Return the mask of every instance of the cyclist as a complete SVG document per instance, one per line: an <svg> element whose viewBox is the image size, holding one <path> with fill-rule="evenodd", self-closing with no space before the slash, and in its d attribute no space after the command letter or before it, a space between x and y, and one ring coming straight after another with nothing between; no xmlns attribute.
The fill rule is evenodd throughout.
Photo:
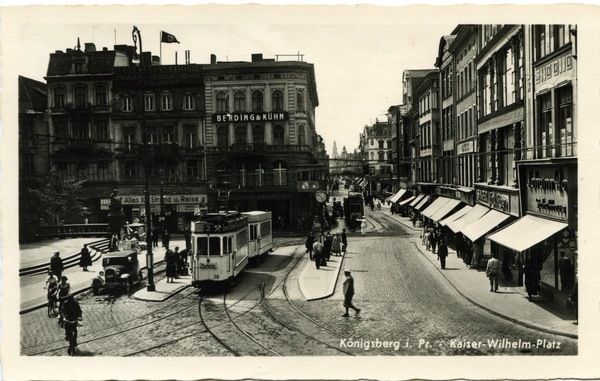
<svg viewBox="0 0 600 381"><path fill-rule="evenodd" d="M52 303L56 301L55 296L57 289L57 288L59 281L58 277L54 274L52 270L48 270L48 275L46 278L44 289L47 289L47 294L48 304Z"/></svg>
<svg viewBox="0 0 600 381"><path fill-rule="evenodd" d="M70 285L66 276L62 276L60 282L57 286L56 297L59 302L59 314L58 319L59 319L58 323L63 327L63 305L70 293Z"/></svg>
<svg viewBox="0 0 600 381"><path fill-rule="evenodd" d="M62 311L64 315L65 329L65 340L69 342L68 354L74 357L75 353L75 348L77 345L77 324L79 320L82 320L82 311L80 306L78 302L74 299L73 295L69 294L66 299L62 308Z"/></svg>

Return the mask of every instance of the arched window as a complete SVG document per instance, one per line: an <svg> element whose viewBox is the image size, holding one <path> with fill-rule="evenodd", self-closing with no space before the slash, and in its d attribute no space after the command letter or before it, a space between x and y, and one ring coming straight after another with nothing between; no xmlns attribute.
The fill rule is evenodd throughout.
<svg viewBox="0 0 600 381"><path fill-rule="evenodd" d="M87 101L87 92L85 87L83 86L78 86L74 88L75 102L75 106L81 107L86 105Z"/></svg>
<svg viewBox="0 0 600 381"><path fill-rule="evenodd" d="M273 144L276 145L283 145L285 144L285 140L284 135L285 137L285 132L284 127L280 125L276 125L273 129Z"/></svg>
<svg viewBox="0 0 600 381"><path fill-rule="evenodd" d="M221 147L225 147L228 146L228 139L227 128L223 126L217 128L217 145Z"/></svg>
<svg viewBox="0 0 600 381"><path fill-rule="evenodd" d="M297 109L303 111L304 109L304 101L303 92L301 91L297 91L296 99Z"/></svg>
<svg viewBox="0 0 600 381"><path fill-rule="evenodd" d="M252 111L264 111L263 108L263 93L260 91L254 91L252 95Z"/></svg>
<svg viewBox="0 0 600 381"><path fill-rule="evenodd" d="M95 89L95 95L96 105L100 106L104 106L108 104L107 89L108 88L104 85L97 85Z"/></svg>
<svg viewBox="0 0 600 381"><path fill-rule="evenodd" d="M273 92L272 97L272 110L275 111L282 111L284 110L283 101L283 92L279 90L277 90Z"/></svg>
<svg viewBox="0 0 600 381"><path fill-rule="evenodd" d="M235 129L235 144L246 144L247 141L246 136L246 127L242 126L237 126Z"/></svg>
<svg viewBox="0 0 600 381"><path fill-rule="evenodd" d="M370 152L370 159L373 160L374 158L374 152Z"/></svg>
<svg viewBox="0 0 600 381"><path fill-rule="evenodd" d="M245 94L241 91L239 91L235 93L234 98L234 111L237 112L244 112L245 110Z"/></svg>
<svg viewBox="0 0 600 381"><path fill-rule="evenodd" d="M253 143L256 144L264 144L264 127L259 125L253 127Z"/></svg>
<svg viewBox="0 0 600 381"><path fill-rule="evenodd" d="M305 130L304 125L300 125L298 128L298 144L301 145L306 145L306 141Z"/></svg>
<svg viewBox="0 0 600 381"><path fill-rule="evenodd" d="M273 185L276 186L282 186L287 185L287 167L286 163L280 160L276 160L278 161L273 162Z"/></svg>
<svg viewBox="0 0 600 381"><path fill-rule="evenodd" d="M227 100L227 96L225 92L219 92L217 95L217 112L227 112L228 110Z"/></svg>

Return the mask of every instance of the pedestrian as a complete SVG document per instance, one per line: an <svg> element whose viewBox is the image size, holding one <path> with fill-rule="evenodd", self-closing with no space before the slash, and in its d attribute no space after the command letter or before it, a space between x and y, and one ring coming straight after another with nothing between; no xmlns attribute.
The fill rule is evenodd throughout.
<svg viewBox="0 0 600 381"><path fill-rule="evenodd" d="M177 276L177 258L174 254L173 251L167 249L165 253L166 271L167 284L168 283L174 283L174 280Z"/></svg>
<svg viewBox="0 0 600 381"><path fill-rule="evenodd" d="M184 233L184 237L187 251L188 250L191 250L191 231L190 229L186 229Z"/></svg>
<svg viewBox="0 0 600 381"><path fill-rule="evenodd" d="M448 255L448 249L446 244L444 240L442 239L441 238L440 243L438 250L438 260L440 261L441 269L445 269L446 262L446 258Z"/></svg>
<svg viewBox="0 0 600 381"><path fill-rule="evenodd" d="M472 247L472 252L473 254L471 260L471 264L470 269L475 269L479 268L480 261L481 257L481 245L478 241L474 241Z"/></svg>
<svg viewBox="0 0 600 381"><path fill-rule="evenodd" d="M67 298L70 293L70 285L66 276L61 276L61 281L58 283L55 296L59 303L59 310L58 323L62 327L64 324L63 318L64 318L62 309L63 305Z"/></svg>
<svg viewBox="0 0 600 381"><path fill-rule="evenodd" d="M340 235L336 233L333 237L332 244L332 251L333 255L337 256L341 256L342 249L341 246L341 241L339 236Z"/></svg>
<svg viewBox="0 0 600 381"><path fill-rule="evenodd" d="M323 248L323 244L318 240L316 240L313 245L313 255L315 263L317 269L319 269L321 265L323 259L322 254Z"/></svg>
<svg viewBox="0 0 600 381"><path fill-rule="evenodd" d="M170 235L168 231L169 230L165 230L163 234L163 245L167 251L168 249L169 251Z"/></svg>
<svg viewBox="0 0 600 381"><path fill-rule="evenodd" d="M82 249L80 252L80 257L79 266L83 268L83 271L88 271L87 267L92 265L92 261L90 252L88 248L87 249L87 244L84 244Z"/></svg>
<svg viewBox="0 0 600 381"><path fill-rule="evenodd" d="M570 293L570 290L572 286L572 277L573 267L569 258L565 256L565 253L561 251L560 254L560 258L558 262L558 268L561 280L561 290L566 293Z"/></svg>
<svg viewBox="0 0 600 381"><path fill-rule="evenodd" d="M365 216L363 216L361 222L361 234L364 236L366 234L367 222Z"/></svg>
<svg viewBox="0 0 600 381"><path fill-rule="evenodd" d="M311 261L314 260L313 255L313 245L315 241L315 238L313 234L311 233L310 233L305 242L306 251L309 255L309 257Z"/></svg>
<svg viewBox="0 0 600 381"><path fill-rule="evenodd" d="M437 252L436 251L437 239L438 237L435 228L431 228L429 240L430 240L430 246L433 253Z"/></svg>
<svg viewBox="0 0 600 381"><path fill-rule="evenodd" d="M343 254L346 254L347 252L348 243L347 240L346 229L344 228L341 235L342 246L342 250Z"/></svg>
<svg viewBox="0 0 600 381"><path fill-rule="evenodd" d="M180 275L184 275L182 273L184 266L184 262L180 252L179 253L179 248L180 247L176 246L172 255L174 256L174 260L176 264L177 267L176 274L175 278L178 279L180 278Z"/></svg>
<svg viewBox="0 0 600 381"><path fill-rule="evenodd" d="M118 251L119 249L119 236L116 234L118 233L113 233L110 237L110 250L111 252Z"/></svg>
<svg viewBox="0 0 600 381"><path fill-rule="evenodd" d="M511 254L509 251L505 250L503 253L502 270L504 280L512 280L513 277L511 269L511 265L512 261Z"/></svg>
<svg viewBox="0 0 600 381"><path fill-rule="evenodd" d="M183 267L182 274L180 275L189 275L189 255L191 251L190 249L185 249L180 252L181 259L182 257Z"/></svg>
<svg viewBox="0 0 600 381"><path fill-rule="evenodd" d="M333 241L331 234L327 232L325 239L323 243L323 252L322 250L323 255L322 256L324 261L329 261L332 249L332 245ZM326 262L322 265L326 266Z"/></svg>
<svg viewBox="0 0 600 381"><path fill-rule="evenodd" d="M63 271L64 269L62 258L60 258L60 253L59 251L55 251L50 261L50 269L52 270L53 274L57 276L60 280Z"/></svg>
<svg viewBox="0 0 600 381"><path fill-rule="evenodd" d="M352 299L355 293L354 286L354 280L352 276L350 271L344 271L346 279L343 284L344 303L343 304L345 308L346 312L342 317L349 317L349 308L355 309L357 316L361 310L355 307L352 303Z"/></svg>
<svg viewBox="0 0 600 381"><path fill-rule="evenodd" d="M538 295L539 285L539 281L538 272L534 266L529 259L527 259L523 271L525 278L525 285L528 296L530 303L532 300L533 295Z"/></svg>
<svg viewBox="0 0 600 381"><path fill-rule="evenodd" d="M153 247L158 247L158 243L160 234L160 230L158 228L154 228L152 232L152 239Z"/></svg>
<svg viewBox="0 0 600 381"><path fill-rule="evenodd" d="M431 239L432 233L430 228L426 228L424 239L427 252L431 250L431 244L432 240Z"/></svg>
<svg viewBox="0 0 600 381"><path fill-rule="evenodd" d="M490 283L490 292L498 292L498 282L500 271L500 263L496 256L498 256L495 252L487 263L486 270L486 275L489 279Z"/></svg>

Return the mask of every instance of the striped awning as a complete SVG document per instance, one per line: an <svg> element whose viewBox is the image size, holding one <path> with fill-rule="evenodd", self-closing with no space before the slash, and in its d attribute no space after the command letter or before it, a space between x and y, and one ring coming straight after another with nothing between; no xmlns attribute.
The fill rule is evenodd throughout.
<svg viewBox="0 0 600 381"><path fill-rule="evenodd" d="M487 238L501 245L519 252L525 251L533 246L559 232L567 228L568 224L542 218L529 215L526 215L512 224L488 236Z"/></svg>
<svg viewBox="0 0 600 381"><path fill-rule="evenodd" d="M415 209L420 210L426 205L429 200L430 202L431 196L426 196L416 205Z"/></svg>
<svg viewBox="0 0 600 381"><path fill-rule="evenodd" d="M456 199L451 198L447 198L448 202L439 209L433 214L432 214L430 218L434 221L438 221L445 217L461 203L461 201Z"/></svg>
<svg viewBox="0 0 600 381"><path fill-rule="evenodd" d="M449 201L451 199L444 197L439 197L429 205L422 213L422 215L429 218Z"/></svg>
<svg viewBox="0 0 600 381"><path fill-rule="evenodd" d="M412 207L416 207L416 206L425 196L425 194L420 194L422 195L418 195L415 200L412 201L410 205Z"/></svg>
<svg viewBox="0 0 600 381"><path fill-rule="evenodd" d="M492 230L498 227L502 223L510 217L510 215L502 213L498 211L494 210L490 210L480 218L465 228L462 232L467 237L472 241L474 241L478 239Z"/></svg>
<svg viewBox="0 0 600 381"><path fill-rule="evenodd" d="M407 199L400 202L399 203L398 205L402 206L407 204L411 202L417 197L413 196L412 196Z"/></svg>
<svg viewBox="0 0 600 381"><path fill-rule="evenodd" d="M471 223L477 220L483 216L483 215L489 211L489 208L486 207L479 204L476 204L471 211L456 220L449 223L447 225L450 229L456 233L461 232Z"/></svg>
<svg viewBox="0 0 600 381"><path fill-rule="evenodd" d="M449 216L439 221L440 224L444 226L448 225L451 222L456 220L464 215L473 209L473 207L468 205L465 205L465 206L456 212Z"/></svg>
<svg viewBox="0 0 600 381"><path fill-rule="evenodd" d="M395 194L391 197L389 199L390 202L394 203L400 199L406 192L406 190L405 189L401 189Z"/></svg>

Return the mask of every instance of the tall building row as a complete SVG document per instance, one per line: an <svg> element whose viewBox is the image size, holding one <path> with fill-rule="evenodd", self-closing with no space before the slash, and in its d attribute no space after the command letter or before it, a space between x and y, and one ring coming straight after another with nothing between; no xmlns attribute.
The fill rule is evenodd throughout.
<svg viewBox="0 0 600 381"><path fill-rule="evenodd" d="M116 188L127 221L141 220L150 215L154 224L175 231L182 231L197 214L218 208L219 191L225 194L230 189L228 208L241 210L268 209L286 228L294 228L311 218L312 193L319 188L327 172L327 156L323 140L316 130L315 111L319 104L314 66L298 55L295 60L268 59L253 53L251 62L221 62L213 55L209 64L192 64L187 57L184 65L162 65L157 57L146 51L138 58L135 46L115 45L113 50L97 50L94 44L86 43L82 48L78 42L77 48L51 53L45 83L20 78L24 99L34 99L20 115L20 141L22 145L43 147L20 151L20 178L26 187L27 181L44 176L54 167L61 179L80 182L88 223L106 223L109 210L109 197ZM150 195L150 211L145 211L144 192L146 180ZM25 93L37 93L43 92L44 105ZM82 223L65 214L61 218L63 223Z"/></svg>
<svg viewBox="0 0 600 381"><path fill-rule="evenodd" d="M425 224L436 226L452 239L467 262L475 267L481 266L494 254L501 260L506 279L522 285L525 264L533 266L544 296L566 305L575 278L564 271L565 263L571 263L575 272L577 267L577 25L459 25L449 35L441 36L434 68L403 71L403 102L389 108L389 120L392 126L394 171L398 189L408 191L399 203L404 213L417 213Z"/></svg>

